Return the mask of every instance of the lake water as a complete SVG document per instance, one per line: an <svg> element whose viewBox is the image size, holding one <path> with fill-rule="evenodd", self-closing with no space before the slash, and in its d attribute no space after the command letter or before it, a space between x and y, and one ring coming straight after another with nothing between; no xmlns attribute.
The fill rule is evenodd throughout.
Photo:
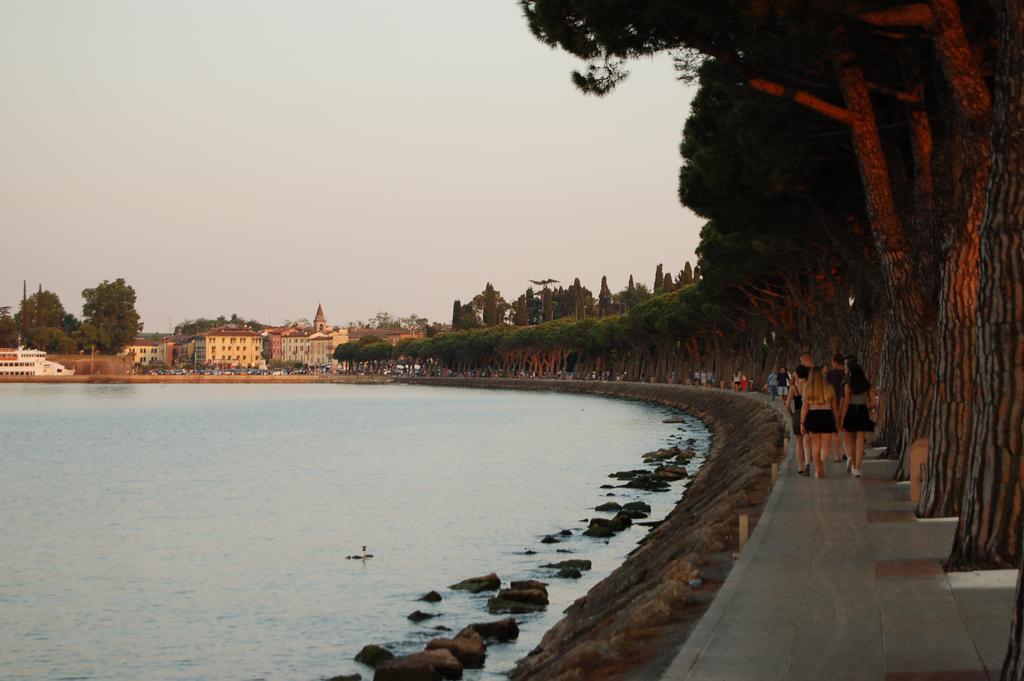
<svg viewBox="0 0 1024 681"><path fill-rule="evenodd" d="M486 670L466 674L469 679L499 678L533 648L566 607L621 562L647 529L635 526L607 542L578 536L597 503L644 499L659 519L679 500L683 483L662 494L600 489L612 471L640 467L640 454L693 436L703 453L709 438L699 420L664 425L668 408L585 396L416 386L290 385L7 385L0 385L0 679L310 680L356 672L373 675L351 659L365 643L383 643L398 653L418 651L441 624L456 631L472 622L498 619L485 611L486 598L445 589L462 578L496 571L503 580L548 577L541 563L573 557L592 559L595 568L579 580L550 580L551 605L546 613L521 616L520 640L490 647ZM567 527L575 536L549 546L538 540ZM440 616L416 625L405 617L418 608ZM435 606L415 599L433 588L445 597ZM344 559L364 546L376 557L366 562Z"/></svg>

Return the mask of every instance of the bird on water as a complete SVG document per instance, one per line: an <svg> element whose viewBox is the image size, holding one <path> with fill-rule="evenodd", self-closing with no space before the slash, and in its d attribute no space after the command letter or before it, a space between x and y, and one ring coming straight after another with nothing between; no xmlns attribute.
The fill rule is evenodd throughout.
<svg viewBox="0 0 1024 681"><path fill-rule="evenodd" d="M365 560L365 559L374 558L373 554L367 554L367 546L362 546L362 555L354 555L346 556L346 559Z"/></svg>

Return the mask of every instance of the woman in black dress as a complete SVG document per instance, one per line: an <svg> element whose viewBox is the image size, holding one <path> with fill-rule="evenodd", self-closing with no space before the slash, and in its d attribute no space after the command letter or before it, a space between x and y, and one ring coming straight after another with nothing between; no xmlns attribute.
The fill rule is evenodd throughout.
<svg viewBox="0 0 1024 681"><path fill-rule="evenodd" d="M826 380L823 367L817 366L812 368L807 384L803 390L803 400L801 419L803 431L809 435L810 445L810 453L813 455L817 478L823 478L825 473L825 461L831 441L831 435L837 431L837 400L834 389Z"/></svg>
<svg viewBox="0 0 1024 681"><path fill-rule="evenodd" d="M866 435L874 431L875 425L870 416L870 410L876 405L876 397L863 369L859 364L853 363L848 365L849 375L845 387L840 421L843 425L846 448L850 458L847 463L847 470L857 477L861 477L861 466L863 458Z"/></svg>
<svg viewBox="0 0 1024 681"><path fill-rule="evenodd" d="M808 439L802 428L802 389L806 384L810 369L802 365L797 367L795 376L788 390L788 394L785 406L791 417L791 422L794 439L795 456L798 466L798 475L809 475L811 458L809 449L805 451Z"/></svg>

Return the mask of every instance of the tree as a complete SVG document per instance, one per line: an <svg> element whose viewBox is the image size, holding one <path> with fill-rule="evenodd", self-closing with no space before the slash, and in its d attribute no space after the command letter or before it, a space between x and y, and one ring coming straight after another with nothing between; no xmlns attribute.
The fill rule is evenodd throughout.
<svg viewBox="0 0 1024 681"><path fill-rule="evenodd" d="M607 283L607 277L602 275L601 285L598 300L598 306L599 316L604 317L611 313L612 295Z"/></svg>
<svg viewBox="0 0 1024 681"><path fill-rule="evenodd" d="M10 314L10 306L0 306L0 347L12 348L17 346L19 333L18 325Z"/></svg>
<svg viewBox="0 0 1024 681"><path fill-rule="evenodd" d="M663 274L663 266L660 262L656 268L652 289L655 296L663 292L664 277Z"/></svg>
<svg viewBox="0 0 1024 681"><path fill-rule="evenodd" d="M483 294L482 306L483 312L483 320L484 326L496 326L498 323L498 299L500 295L489 282L487 282Z"/></svg>
<svg viewBox="0 0 1024 681"><path fill-rule="evenodd" d="M452 320L451 324L453 331L461 328L462 306L460 300L456 299L453 303Z"/></svg>
<svg viewBox="0 0 1024 681"><path fill-rule="evenodd" d="M23 300L19 310L14 317L15 321L20 324L27 319L26 331L36 327L48 327L61 328L64 324L66 312L57 294L44 289L40 286L39 290L31 296Z"/></svg>
<svg viewBox="0 0 1024 681"><path fill-rule="evenodd" d="M517 326L525 326L529 325L529 313L527 305L527 297L525 293L517 299L515 307L515 313L514 324Z"/></svg>
<svg viewBox="0 0 1024 681"><path fill-rule="evenodd" d="M136 293L133 287L127 284L123 278L118 278L112 282L105 280L93 288L82 290L84 326L87 324L91 329L94 341L101 352L115 353L131 342L142 329L140 317L135 308Z"/></svg>

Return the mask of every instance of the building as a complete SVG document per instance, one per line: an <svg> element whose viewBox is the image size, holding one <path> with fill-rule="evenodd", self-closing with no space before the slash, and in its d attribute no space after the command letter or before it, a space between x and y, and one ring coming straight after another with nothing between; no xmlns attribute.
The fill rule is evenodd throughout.
<svg viewBox="0 0 1024 681"><path fill-rule="evenodd" d="M291 328L283 333L281 339L281 346L282 350L281 361L289 365L299 364L304 365L310 364L310 337L312 333L309 329L295 328Z"/></svg>
<svg viewBox="0 0 1024 681"><path fill-rule="evenodd" d="M143 338L136 338L133 342L123 348L119 355L129 357L135 367L143 367L158 364L166 364L166 356L161 347L159 342Z"/></svg>
<svg viewBox="0 0 1024 681"><path fill-rule="evenodd" d="M291 327L265 327L262 332L263 352L263 358L269 363L278 363L282 361L283 355L282 339L283 335Z"/></svg>
<svg viewBox="0 0 1024 681"><path fill-rule="evenodd" d="M74 376L75 370L66 368L61 364L46 360L46 355L44 351L20 348L0 348L0 377L23 376Z"/></svg>
<svg viewBox="0 0 1024 681"><path fill-rule="evenodd" d="M195 349L195 361L196 365L230 368L258 368L263 366L262 352L263 346L262 338L260 334L246 327L238 327L222 326L197 334Z"/></svg>

